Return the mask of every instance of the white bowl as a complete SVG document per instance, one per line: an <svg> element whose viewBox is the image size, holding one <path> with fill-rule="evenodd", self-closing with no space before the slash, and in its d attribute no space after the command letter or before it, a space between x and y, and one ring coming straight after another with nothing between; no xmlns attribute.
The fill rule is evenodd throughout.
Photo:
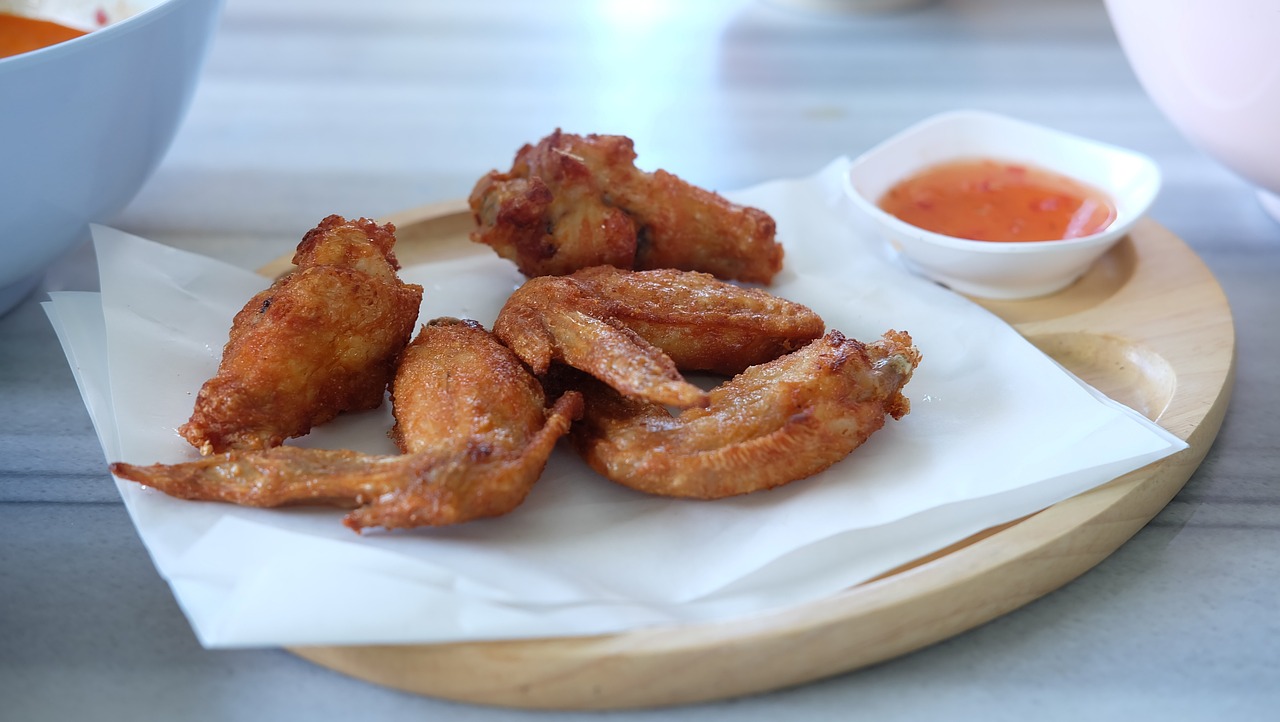
<svg viewBox="0 0 1280 722"><path fill-rule="evenodd" d="M1260 199L1270 214L1280 221L1280 49L1280 7L1275 0L1107 0L1107 8L1119 42L1139 80L1157 107L1197 147L1257 187Z"/></svg>
<svg viewBox="0 0 1280 722"><path fill-rule="evenodd" d="M127 205L163 158L189 105L222 0L153 0L133 5L153 5L124 20L63 43L0 60L0 230L0 313L7 311L36 286L47 265L86 236L88 223L108 221Z"/></svg>
<svg viewBox="0 0 1280 722"><path fill-rule="evenodd" d="M985 298L1012 299L1049 295L1070 285L1126 233L1147 210L1160 189L1160 172L1154 161L1138 153L1000 115L962 109L929 118L888 139L854 160L845 179L847 192L855 206L871 218L908 268L962 293ZM1064 240L1009 243L967 240L928 231L902 221L878 207L877 202L892 185L921 170L945 161L985 158L1028 164L1071 177L1107 193L1115 205L1116 217L1104 231L1089 236Z"/></svg>

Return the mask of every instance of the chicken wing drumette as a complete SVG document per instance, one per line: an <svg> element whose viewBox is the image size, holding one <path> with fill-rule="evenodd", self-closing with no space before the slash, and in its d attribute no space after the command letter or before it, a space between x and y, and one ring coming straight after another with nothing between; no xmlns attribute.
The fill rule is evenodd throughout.
<svg viewBox="0 0 1280 722"><path fill-rule="evenodd" d="M393 253L394 227L365 220L350 221L331 215L304 236L292 260L297 268L252 298L234 318L218 371L199 391L191 419L179 428L181 435L205 454L237 449L261 449L277 446L344 412L377 408L382 402L398 356L411 337L422 296L422 287L401 282L396 273L399 266Z"/></svg>
<svg viewBox="0 0 1280 722"><path fill-rule="evenodd" d="M471 240L489 245L501 256L513 261L527 276L562 275L590 266L607 265L636 270L669 268L708 272L722 279L769 284L782 267L783 249L775 240L776 222L762 210L733 204L720 195L693 185L662 169L649 174L636 168L633 142L624 136L567 134L557 130L536 144L520 148L508 173L492 171L477 182L468 200L477 224Z"/></svg>

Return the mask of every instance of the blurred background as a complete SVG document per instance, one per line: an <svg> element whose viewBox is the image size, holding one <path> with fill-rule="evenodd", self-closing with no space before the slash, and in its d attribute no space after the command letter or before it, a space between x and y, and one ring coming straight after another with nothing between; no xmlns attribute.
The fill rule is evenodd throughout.
<svg viewBox="0 0 1280 722"><path fill-rule="evenodd" d="M318 3L307 0L228 0L190 115L163 165L115 225L157 240L179 236L215 257L230 244L247 243L250 263L272 259L326 213L381 216L425 203L464 197L484 171L508 167L515 150L559 127L571 132L624 134L633 137L642 168L664 168L700 185L726 191L774 178L807 175L839 155L855 155L912 122L948 109L977 106L1128 147L1159 158L1167 184L1212 203L1234 203L1247 234L1214 239L1215 220L1185 204L1158 199L1152 215L1185 238L1246 247L1274 243L1280 231L1252 202L1247 184L1210 161L1170 127L1129 71L1100 0L941 0L898 12L864 13L816 10L785 0L560 0L544 3L503 0L464 3L373 0L357 3ZM262 235L279 236L279 244L259 244Z"/></svg>

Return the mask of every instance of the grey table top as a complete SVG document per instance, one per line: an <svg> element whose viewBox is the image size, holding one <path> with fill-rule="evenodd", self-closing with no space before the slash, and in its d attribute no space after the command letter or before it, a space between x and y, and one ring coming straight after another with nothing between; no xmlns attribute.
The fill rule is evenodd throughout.
<svg viewBox="0 0 1280 722"><path fill-rule="evenodd" d="M195 103L172 150L149 184L113 224L133 233L252 268L291 250L301 232L329 213L377 217L420 204L465 196L481 172L508 164L515 148L552 130L621 133L633 137L645 168L666 168L697 184L720 190L812 172L839 154L854 154L926 115L962 106L991 109L1139 150L1161 163L1166 186L1150 214L1194 248L1218 278L1232 305L1239 339L1236 392L1219 437L1201 467L1168 507L1109 559L1065 588L976 630L879 666L794 689L746 699L612 717L704 720L867 719L1272 719L1280 705L1280 389L1276 283L1280 278L1280 225L1263 213L1248 186L1185 141L1147 99L1126 63L1099 0L954 0L899 14L850 17L802 11L759 0L676 2L474 0L458 3L229 0ZM201 649L125 514L57 339L38 304L46 290L95 287L92 251L81 247L59 261L38 292L0 320L0 717L15 720L264 719L532 719L562 716L455 704L390 691L338 675L277 650L209 651Z"/></svg>

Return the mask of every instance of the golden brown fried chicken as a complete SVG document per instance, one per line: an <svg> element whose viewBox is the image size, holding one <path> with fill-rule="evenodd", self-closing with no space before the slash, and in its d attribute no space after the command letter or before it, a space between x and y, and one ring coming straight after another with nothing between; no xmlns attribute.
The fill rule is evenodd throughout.
<svg viewBox="0 0 1280 722"><path fill-rule="evenodd" d="M571 277L595 296L608 302L608 315L668 355L679 369L730 375L798 349L824 334L825 322L810 308L757 289L740 287L718 280L709 274L668 269L630 272L604 266L581 270Z"/></svg>
<svg viewBox="0 0 1280 722"><path fill-rule="evenodd" d="M542 387L513 354L477 322L439 317L425 325L402 355L391 389L395 424L390 436L404 454L428 450L461 451L480 446L496 451L521 448L544 424L545 397Z"/></svg>
<svg viewBox="0 0 1280 722"><path fill-rule="evenodd" d="M684 380L680 369L732 374L799 347L823 334L824 321L808 308L757 289L742 288L701 273L673 270L625 271L609 267L597 267L558 277L540 277L529 280L508 299L495 322L494 333L539 375L545 374L554 360L589 373L625 395L683 408L706 404L707 393Z"/></svg>
<svg viewBox="0 0 1280 722"><path fill-rule="evenodd" d="M489 245L502 257L513 262L527 276L564 275L584 267L602 264L631 268L635 262L637 239L635 225L625 211L607 204L589 169L581 162L567 155L554 153L538 159L537 167L531 168L527 154L518 155L511 171L506 174L491 172L478 181L468 200L479 227L471 236L474 241Z"/></svg>
<svg viewBox="0 0 1280 722"><path fill-rule="evenodd" d="M530 280L510 297L495 322L494 333L540 376L546 373L553 361L571 365L605 381L624 394L682 407L706 404L706 395L701 389L685 381L670 357L610 316L607 302L593 296L569 277L544 276Z"/></svg>
<svg viewBox="0 0 1280 722"><path fill-rule="evenodd" d="M251 299L235 317L218 371L199 391L191 418L178 431L205 455L233 449L261 449L275 446L345 412L377 408L382 402L398 356L410 338L421 301L422 287L401 282L396 275L398 264L393 252L394 228L363 219L351 221L331 215L304 236L293 259L297 269Z"/></svg>
<svg viewBox="0 0 1280 722"><path fill-rule="evenodd" d="M565 134L558 129L537 144L521 147L508 173L493 171L478 181L468 200L477 224L471 240L492 246L499 255L513 261L527 276L562 275L590 266L605 265L641 270L667 268L702 271L726 279L769 284L782 267L783 249L775 240L776 227L772 218L762 210L733 204L717 194L692 185L661 169L649 174L636 168L633 141L623 136Z"/></svg>
<svg viewBox="0 0 1280 722"><path fill-rule="evenodd" d="M543 469L554 446L581 412L582 400L578 392L567 392L548 410L542 388L514 356L477 323L441 318L425 326L405 353L394 382L395 440L408 453L396 456L369 455L345 450L308 449L286 446L260 451L235 451L182 464L142 466L112 463L111 473L185 499L225 501L248 506L271 507L302 504L320 504L355 508L343 521L356 531L375 526L394 528L447 525L507 513L522 503Z"/></svg>
<svg viewBox="0 0 1280 722"><path fill-rule="evenodd" d="M711 391L708 407L685 410L675 417L659 404L626 398L590 378L568 383L584 393L586 404L583 418L571 433L578 450L595 470L617 483L651 494L711 500L771 488L813 475L844 458L884 424L886 416L901 418L910 408L901 390L921 360L907 333L890 331L880 340L867 346L834 331L798 351L750 369Z"/></svg>

